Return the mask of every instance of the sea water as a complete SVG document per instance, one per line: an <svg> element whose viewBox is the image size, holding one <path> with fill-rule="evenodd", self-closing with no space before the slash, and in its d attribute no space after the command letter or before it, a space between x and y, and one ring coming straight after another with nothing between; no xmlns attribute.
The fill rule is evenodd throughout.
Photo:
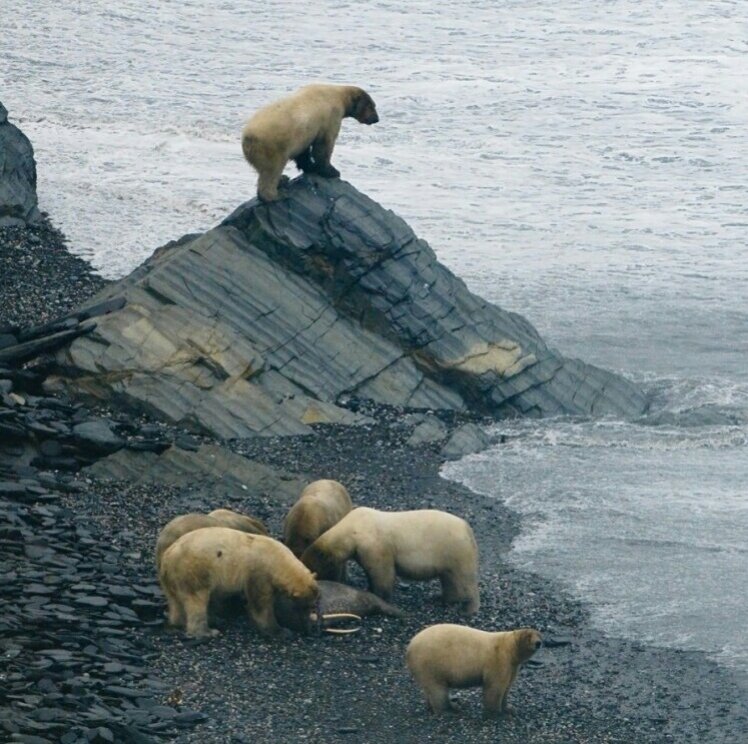
<svg viewBox="0 0 748 744"><path fill-rule="evenodd" d="M444 474L507 503L527 517L509 558L518 564L559 580L591 606L595 623L610 632L668 646L707 650L725 664L748 670L748 495L748 207L748 75L748 4L739 0L604 1L572 0L305 2L216 0L63 2L19 0L1 9L0 98L34 143L38 162L40 202L70 239L70 246L108 277L123 276L167 240L209 227L254 193L255 176L243 160L238 142L242 123L255 108L309 81L352 82L366 87L378 103L381 122L372 128L345 121L333 160L346 179L403 217L478 294L527 316L550 343L566 353L626 374L644 386L653 398L651 414L634 422L565 420L501 422L504 445L446 467Z"/></svg>

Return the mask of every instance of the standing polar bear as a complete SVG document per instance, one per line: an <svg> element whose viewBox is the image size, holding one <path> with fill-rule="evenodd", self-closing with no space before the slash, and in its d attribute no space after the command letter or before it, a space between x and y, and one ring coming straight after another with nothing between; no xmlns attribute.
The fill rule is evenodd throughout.
<svg viewBox="0 0 748 744"><path fill-rule="evenodd" d="M275 597L279 594L288 597L302 624L316 606L319 592L315 577L283 544L269 537L250 534L224 527L208 527L195 530L182 536L163 553L159 571L159 580L168 602L169 623L173 626L184 626L188 636L201 637L219 633L208 628L208 606L212 595L244 594L250 618L263 635L273 636L283 632L274 613Z"/></svg>
<svg viewBox="0 0 748 744"><path fill-rule="evenodd" d="M428 627L415 635L406 649L406 663L412 675L425 694L428 706L432 712L438 713L450 708L448 693L450 688L466 688L483 686L483 717L493 717L505 711L507 694L516 677L520 665L530 659L543 643L538 631L528 628L503 632L488 632L453 624L440 624Z"/></svg>
<svg viewBox="0 0 748 744"><path fill-rule="evenodd" d="M299 498L286 515L283 526L283 541L298 558L321 535L338 522L352 510L352 503L347 490L342 484L335 480L323 479L312 482L304 488Z"/></svg>
<svg viewBox="0 0 748 744"><path fill-rule="evenodd" d="M261 521L253 517L241 514L223 508L214 510L208 514L192 513L181 515L176 517L166 524L159 534L156 545L156 565L158 570L164 552L183 535L201 528L212 527L227 527L249 533L255 534L268 535L268 530Z"/></svg>
<svg viewBox="0 0 748 744"><path fill-rule="evenodd" d="M287 161L293 159L300 170L329 178L341 175L330 161L343 118L351 117L364 124L370 125L379 122L376 106L369 94L359 87L342 85L316 84L305 86L289 96L263 107L250 118L242 131L242 148L245 157L258 173L258 197L265 202L279 199L278 188Z"/></svg>
<svg viewBox="0 0 748 744"><path fill-rule="evenodd" d="M437 578L441 580L444 603L461 603L469 615L479 610L478 567L478 550L471 527L465 520L445 512L436 510L423 510L396 512L387 512L359 506L317 539L302 555L302 562L323 579L339 580L346 561L352 559L359 563L367 575L371 592L389 601L394 587L396 574L407 579L422 581Z"/></svg>

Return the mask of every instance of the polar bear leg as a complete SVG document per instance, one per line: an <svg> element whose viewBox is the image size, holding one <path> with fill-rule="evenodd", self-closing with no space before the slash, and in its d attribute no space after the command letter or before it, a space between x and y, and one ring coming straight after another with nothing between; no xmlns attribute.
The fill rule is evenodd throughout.
<svg viewBox="0 0 748 744"><path fill-rule="evenodd" d="M186 631L188 636L198 638L204 637L212 635L217 635L218 631L209 629L207 620L209 597L210 599L210 590L200 590L193 594L188 594L184 596L183 601L184 608L186 615Z"/></svg>

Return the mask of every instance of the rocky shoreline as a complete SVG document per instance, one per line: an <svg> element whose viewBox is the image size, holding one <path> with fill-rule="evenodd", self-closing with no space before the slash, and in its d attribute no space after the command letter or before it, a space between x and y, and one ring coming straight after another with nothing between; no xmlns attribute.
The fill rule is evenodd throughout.
<svg viewBox="0 0 748 744"><path fill-rule="evenodd" d="M439 478L443 439L413 438L418 427L453 429L455 420L431 416L428 423L397 408L350 403L351 412L369 421L355 427L310 425L314 434L233 440L223 443L121 410L97 409L44 391L32 367L0 370L0 424L7 426L0 443L0 556L4 613L0 625L0 729L7 740L26 742L132 741L239 742L269 737L276 741L425 741L588 742L735 742L748 731L745 683L701 654L658 649L605 637L590 627L586 610L551 582L513 568L502 559L521 526L515 514L498 503ZM537 626L551 642L520 675L511 697L515 715L491 724L480 721L477 693L460 693L460 713L439 720L429 716L403 665L403 648L415 631L432 622L457 619L434 603L435 587L419 584L398 587L395 600L408 614L403 620L369 618L359 635L343 638L298 638L282 644L261 640L241 617L228 622L221 638L199 645L162 630L162 605L151 554L159 526L178 512L228 505L257 515L278 535L282 514L305 478L325 476L344 481L357 503L390 508L437 507L462 515L472 523L481 549L483 606L474 624L484 627ZM103 283L68 253L53 228L0 229L0 258L3 268L0 323L16 327L49 321L87 300Z"/></svg>

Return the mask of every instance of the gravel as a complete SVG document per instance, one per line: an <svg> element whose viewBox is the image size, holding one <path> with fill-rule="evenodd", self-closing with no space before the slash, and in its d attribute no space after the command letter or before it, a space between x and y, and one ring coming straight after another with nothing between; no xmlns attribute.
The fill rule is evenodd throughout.
<svg viewBox="0 0 748 744"><path fill-rule="evenodd" d="M49 321L61 316L78 306L108 284L107 280L95 274L87 262L70 254L67 250L64 237L46 218L37 226L0 228L0 335L4 326L17 324L25 326Z"/></svg>

